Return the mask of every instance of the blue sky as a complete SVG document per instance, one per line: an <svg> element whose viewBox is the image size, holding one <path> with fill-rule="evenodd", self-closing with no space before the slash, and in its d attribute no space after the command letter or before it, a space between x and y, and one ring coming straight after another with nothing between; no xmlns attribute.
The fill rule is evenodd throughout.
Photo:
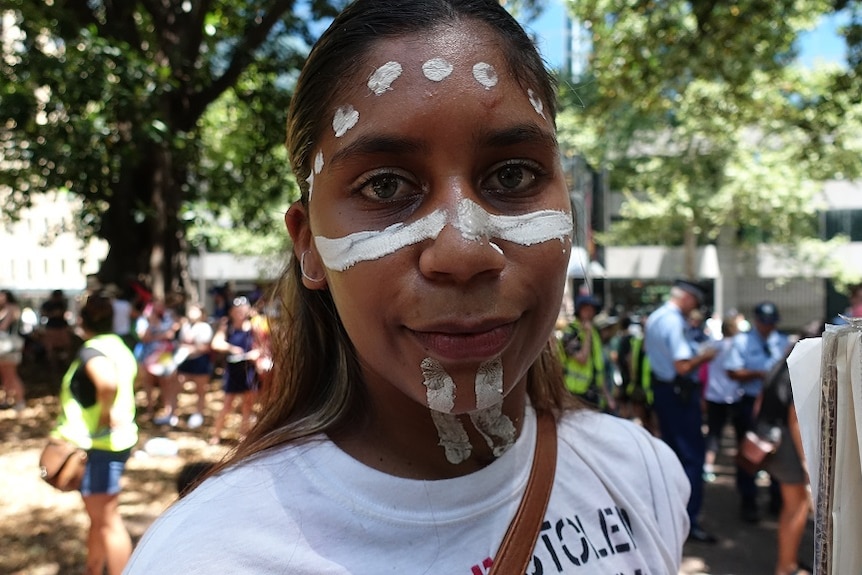
<svg viewBox="0 0 862 575"><path fill-rule="evenodd" d="M799 36L799 59L802 64L811 67L820 62L843 62L846 52L843 39L837 35L836 30L844 20L840 15L822 19L815 29ZM547 7L539 19L527 27L538 35L540 50L552 68L562 67L564 55L565 13L562 0L548 0Z"/></svg>

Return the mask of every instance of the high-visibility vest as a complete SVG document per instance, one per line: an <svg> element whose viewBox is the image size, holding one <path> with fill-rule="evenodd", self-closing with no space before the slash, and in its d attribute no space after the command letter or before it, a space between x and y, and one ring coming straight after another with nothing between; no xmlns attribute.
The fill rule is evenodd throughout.
<svg viewBox="0 0 862 575"><path fill-rule="evenodd" d="M631 344L631 359L630 363L631 375L629 383L627 387L626 392L629 397L633 397L638 386L643 389L647 406L653 404L653 390L651 384L651 371L649 358L645 351L643 336L632 337Z"/></svg>
<svg viewBox="0 0 862 575"><path fill-rule="evenodd" d="M600 398L604 396L601 392L604 385L604 374L605 370L601 339L597 330L594 326L591 330L591 356L586 363L580 363L573 357L568 355L565 350L562 341L560 343L561 357L563 361L565 372L565 385L570 392L577 395L584 395L593 387L598 393ZM585 329L576 318L566 329L563 339L569 334L576 333L581 342L585 341Z"/></svg>

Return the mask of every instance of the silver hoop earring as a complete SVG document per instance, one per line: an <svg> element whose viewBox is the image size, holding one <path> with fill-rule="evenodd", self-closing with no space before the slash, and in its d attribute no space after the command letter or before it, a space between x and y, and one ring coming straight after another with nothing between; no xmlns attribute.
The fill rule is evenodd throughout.
<svg viewBox="0 0 862 575"><path fill-rule="evenodd" d="M301 254L300 261L300 268L302 277L313 283L319 283L325 281L325 275L319 278L313 278L309 276L306 272L304 268L304 262L306 254L308 254L310 250L306 250Z"/></svg>

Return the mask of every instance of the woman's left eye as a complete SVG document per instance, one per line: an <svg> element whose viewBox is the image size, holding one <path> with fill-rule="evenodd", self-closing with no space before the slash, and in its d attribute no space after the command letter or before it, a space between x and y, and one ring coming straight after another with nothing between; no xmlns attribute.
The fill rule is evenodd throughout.
<svg viewBox="0 0 862 575"><path fill-rule="evenodd" d="M542 172L539 166L531 162L521 161L513 162L512 161L504 164L493 169L489 176L483 182L482 187L486 190L503 194L520 193L531 189Z"/></svg>

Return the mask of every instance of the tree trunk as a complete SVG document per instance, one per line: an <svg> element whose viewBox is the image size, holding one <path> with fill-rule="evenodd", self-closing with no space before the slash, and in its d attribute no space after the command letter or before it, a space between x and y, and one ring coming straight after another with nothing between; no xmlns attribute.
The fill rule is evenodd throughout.
<svg viewBox="0 0 862 575"><path fill-rule="evenodd" d="M115 283L124 287L132 278L140 281L148 287L156 298L163 299L172 294L181 294L189 290L187 259L182 256L183 233L178 216L181 206L181 184L184 175L175 173L172 150L165 143L157 143L142 148L136 165L124 165L114 190L114 200L104 218L101 235L109 244L109 251L98 274L102 284Z"/></svg>
<svg viewBox="0 0 862 575"><path fill-rule="evenodd" d="M131 279L142 280L147 271L145 254L150 243L148 228L136 217L149 202L149 187L145 175L149 170L146 162L137 161L133 164L124 161L117 182L113 189L113 196L107 211L103 216L99 234L109 244L109 251L98 272L99 281L104 285L113 284L125 287Z"/></svg>
<svg viewBox="0 0 862 575"><path fill-rule="evenodd" d="M695 234L692 222L688 222L685 228L684 235L684 268L685 276L691 280L697 280L696 260L697 250L697 235Z"/></svg>

